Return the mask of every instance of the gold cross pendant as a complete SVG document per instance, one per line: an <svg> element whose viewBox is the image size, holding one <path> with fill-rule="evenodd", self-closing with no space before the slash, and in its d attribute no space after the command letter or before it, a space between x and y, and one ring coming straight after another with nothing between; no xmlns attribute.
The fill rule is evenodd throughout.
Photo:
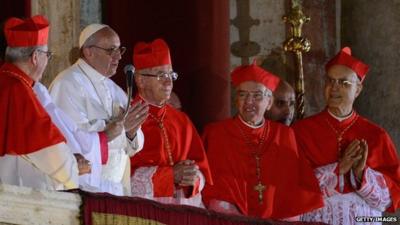
<svg viewBox="0 0 400 225"><path fill-rule="evenodd" d="M263 185L260 181L258 184L254 186L254 190L258 192L258 197L260 205L261 204L263 203L263 192L265 191L266 187L267 186Z"/></svg>

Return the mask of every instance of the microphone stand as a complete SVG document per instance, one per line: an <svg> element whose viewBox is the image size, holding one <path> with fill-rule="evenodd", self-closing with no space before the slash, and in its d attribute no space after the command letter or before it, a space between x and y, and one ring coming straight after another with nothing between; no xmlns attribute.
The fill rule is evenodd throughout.
<svg viewBox="0 0 400 225"><path fill-rule="evenodd" d="M133 90L133 82L132 84L133 78L132 80L133 76L133 72L128 72L127 75L127 91L128 99L125 111L123 117L125 119L128 113L128 111L131 105L132 94Z"/></svg>

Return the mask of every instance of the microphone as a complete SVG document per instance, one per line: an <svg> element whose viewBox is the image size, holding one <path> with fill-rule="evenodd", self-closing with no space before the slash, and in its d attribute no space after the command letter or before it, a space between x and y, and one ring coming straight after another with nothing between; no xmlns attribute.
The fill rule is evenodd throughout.
<svg viewBox="0 0 400 225"><path fill-rule="evenodd" d="M129 64L124 67L124 73L126 74L127 78L127 83L128 87L132 87L133 78L135 70L134 66L131 64Z"/></svg>
<svg viewBox="0 0 400 225"><path fill-rule="evenodd" d="M127 86L127 91L128 99L124 115L124 119L127 116L129 108L131 105L132 92L133 86L133 78L135 70L134 66L131 64L129 64L124 67L124 73L125 73L127 77L126 76Z"/></svg>

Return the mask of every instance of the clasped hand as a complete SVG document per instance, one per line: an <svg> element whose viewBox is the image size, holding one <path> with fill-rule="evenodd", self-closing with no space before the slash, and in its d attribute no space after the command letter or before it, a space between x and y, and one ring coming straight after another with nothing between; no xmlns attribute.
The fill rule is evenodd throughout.
<svg viewBox="0 0 400 225"><path fill-rule="evenodd" d="M124 128L128 133L129 137L134 137L136 133L139 128L147 118L148 114L149 106L145 103L137 102L128 109L128 113L125 115L124 111L121 107L117 115L117 116L112 119L108 122L104 131L107 136L108 141L111 141L120 135Z"/></svg>
<svg viewBox="0 0 400 225"><path fill-rule="evenodd" d="M84 156L78 153L75 153L74 155L77 161L78 168L79 174L80 175L87 174L91 173L91 162L84 158Z"/></svg>
<svg viewBox="0 0 400 225"><path fill-rule="evenodd" d="M352 168L354 170L353 171L359 180L361 180L362 179L363 171L366 165L366 162L368 154L368 145L365 139L358 140L360 139L355 139L350 143L342 154L339 160L339 174L344 174L348 173Z"/></svg>
<svg viewBox="0 0 400 225"><path fill-rule="evenodd" d="M174 173L174 183L179 185L182 186L194 186L198 178L198 174L199 168L196 164L194 160L184 160L174 165L173 169Z"/></svg>

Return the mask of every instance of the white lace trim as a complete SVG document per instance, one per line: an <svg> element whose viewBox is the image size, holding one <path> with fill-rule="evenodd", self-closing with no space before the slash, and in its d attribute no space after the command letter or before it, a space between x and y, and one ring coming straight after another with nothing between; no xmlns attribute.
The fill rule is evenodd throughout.
<svg viewBox="0 0 400 225"><path fill-rule="evenodd" d="M338 194L324 199L324 207L308 213L302 215L301 218L302 221L310 221L323 222L328 224L337 225L359 225L364 224L373 225L382 224L380 223L364 223L356 222L356 217L367 216L382 216L382 212L371 207L356 193L352 192L353 193L342 194Z"/></svg>
<svg viewBox="0 0 400 225"><path fill-rule="evenodd" d="M342 193L344 192L344 175L342 174L340 175L339 176L339 192Z"/></svg>
<svg viewBox="0 0 400 225"><path fill-rule="evenodd" d="M152 178L157 169L157 165L152 167L141 167L137 169L136 169L134 174L131 178L131 186L132 196L145 198L152 199L153 199L154 194L153 187Z"/></svg>
<svg viewBox="0 0 400 225"><path fill-rule="evenodd" d="M367 168L364 176L361 188L357 192L370 206L380 211L385 211L391 204L391 200L389 190L382 174L370 168Z"/></svg>
<svg viewBox="0 0 400 225"><path fill-rule="evenodd" d="M363 224L374 225L382 224L379 222L374 222L362 223L356 221L356 217L371 216L382 216L382 213L391 203L389 191L383 176L379 173L369 168L366 169L364 177L364 181L360 189L356 192L344 194L335 191L335 188L338 183L338 178L334 172L338 163L334 163L315 169L315 173L319 181L321 189L324 195L324 207L308 213L301 215L301 221L313 221L322 222L334 225L359 225ZM352 185L356 185L356 184L353 178Z"/></svg>
<svg viewBox="0 0 400 225"><path fill-rule="evenodd" d="M134 174L131 178L131 184L132 196L136 197L140 197L157 201L166 204L184 205L188 205L198 207L205 208L202 202L202 197L200 193L190 198L186 198L184 193L182 189L175 190L175 197L154 197L154 187L152 182L152 178L156 171L158 167L156 165L152 167L141 167L137 169ZM200 190L204 187L204 178L201 173L200 181L201 179Z"/></svg>
<svg viewBox="0 0 400 225"><path fill-rule="evenodd" d="M338 163L334 163L323 166L322 166L315 169L314 172L319 182L320 188L324 196L325 196L329 197L334 195L339 194L335 189L338 184L338 178L335 172L336 166L337 168Z"/></svg>

